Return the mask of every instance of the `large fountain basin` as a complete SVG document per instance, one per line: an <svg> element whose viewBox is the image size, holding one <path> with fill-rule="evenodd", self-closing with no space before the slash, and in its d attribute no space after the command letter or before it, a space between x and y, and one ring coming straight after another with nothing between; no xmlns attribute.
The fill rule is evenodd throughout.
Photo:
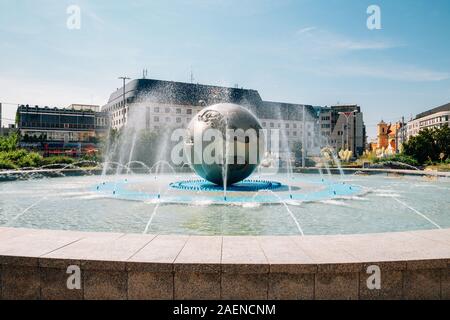
<svg viewBox="0 0 450 320"><path fill-rule="evenodd" d="M285 175L270 176L266 179L279 182L285 186L290 185L290 189L273 190L273 194L267 191L245 192L230 191L225 202L223 192L203 192L176 190L170 187L171 182L197 180L191 175L163 175L156 177L148 175L108 176L104 178L96 176L69 177L8 182L0 183L0 225L11 227L20 227L46 229L135 233L184 234L197 235L295 235L352 234L450 228L449 202L450 183L448 178L435 178L379 175L369 176L345 176L343 180L337 175L322 181L321 176L312 174L304 175L296 174L288 181ZM340 194L339 187L350 192L350 185L354 194Z"/></svg>

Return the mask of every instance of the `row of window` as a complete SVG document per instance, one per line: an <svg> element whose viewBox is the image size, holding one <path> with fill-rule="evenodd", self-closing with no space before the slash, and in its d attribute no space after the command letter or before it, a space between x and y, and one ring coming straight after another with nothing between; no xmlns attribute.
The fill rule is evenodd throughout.
<svg viewBox="0 0 450 320"><path fill-rule="evenodd" d="M123 109L118 110L114 112L113 113L113 117L117 117L123 115L125 115L127 112L127 108L123 108Z"/></svg>
<svg viewBox="0 0 450 320"><path fill-rule="evenodd" d="M154 113L160 113L162 108L158 107L154 107L153 109ZM175 108L175 114L182 114L182 108ZM171 108L169 107L165 107L164 110L165 113L170 114L171 112ZM192 115L193 110L189 108L190 109L186 109L186 114L188 115Z"/></svg>
<svg viewBox="0 0 450 320"><path fill-rule="evenodd" d="M61 115L57 115L35 114L21 114L20 117L21 122L30 123L56 123L56 124L60 123L83 124L94 124L95 120L95 116L81 116Z"/></svg>
<svg viewBox="0 0 450 320"><path fill-rule="evenodd" d="M159 116L154 116L153 119L154 122L160 122L160 120L161 120ZM182 118L180 117L176 117L175 120L176 123L182 123ZM169 117L165 117L165 121L166 123L170 123L171 122L171 118ZM186 121L187 123L191 121L191 118L186 118Z"/></svg>
<svg viewBox="0 0 450 320"><path fill-rule="evenodd" d="M421 129L412 129L408 130L408 135L415 135L419 134L419 132L424 128L419 128ZM434 124L436 125L427 126L427 128L438 128L438 129L443 127L446 124Z"/></svg>
<svg viewBox="0 0 450 320"><path fill-rule="evenodd" d="M448 122L449 118L449 117L447 114L446 116L436 117L435 118L423 121L420 121L420 126L424 126L431 125L444 122Z"/></svg>
<svg viewBox="0 0 450 320"><path fill-rule="evenodd" d="M112 113L114 117L119 117L117 116L125 115L127 112L127 108L123 108L118 110L117 110ZM154 107L153 110L154 113L163 113L162 110L164 108L158 107ZM172 112L172 109L169 107L165 107L164 109L164 113L169 114L173 113ZM193 113L193 109L189 108L185 110L187 115L192 115ZM182 114L182 108L175 108L175 114Z"/></svg>
<svg viewBox="0 0 450 320"><path fill-rule="evenodd" d="M126 120L124 116L123 118L117 119L119 120L114 120L112 121L113 125L118 126L116 125L121 125L126 123Z"/></svg>
<svg viewBox="0 0 450 320"><path fill-rule="evenodd" d="M96 125L99 126L107 126L108 124L108 119L106 118L101 117L103 118L96 118Z"/></svg>
<svg viewBox="0 0 450 320"><path fill-rule="evenodd" d="M269 127L270 128L276 128L274 127L281 128L283 124L279 123L270 122L268 125L267 122L263 121L261 124L263 128ZM300 128L300 129L302 128L302 124L298 125L295 123L291 125L292 124L286 123L285 122L284 127L285 129L289 129L291 128L295 129Z"/></svg>
<svg viewBox="0 0 450 320"><path fill-rule="evenodd" d="M68 128L75 129L95 129L95 126L92 124L82 124L62 123L50 123L30 122L21 122L21 127L26 128L54 128L59 129L57 128L66 129L70 129Z"/></svg>

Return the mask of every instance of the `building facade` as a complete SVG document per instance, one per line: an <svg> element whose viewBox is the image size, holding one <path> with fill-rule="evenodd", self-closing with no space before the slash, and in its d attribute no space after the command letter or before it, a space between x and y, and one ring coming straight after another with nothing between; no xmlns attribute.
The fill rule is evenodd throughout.
<svg viewBox="0 0 450 320"><path fill-rule="evenodd" d="M137 79L129 82L126 86L112 93L107 104L101 110L110 114L112 128L119 129L125 126L133 110L139 110L140 117L145 119L145 128L153 131L157 131L169 128L182 128L187 126L191 120L199 111L208 106L219 103L234 103L244 106L256 115L260 121L263 128L268 130L278 129L283 140L289 148L294 148L298 142L305 141L305 145L310 154L317 154L320 150L318 135L317 118L315 109L311 105L306 105L264 101L256 90L215 86L148 79ZM302 118L305 111L305 119Z"/></svg>
<svg viewBox="0 0 450 320"><path fill-rule="evenodd" d="M320 135L322 140L321 144L330 146L338 151L342 149L348 149L352 151L354 156L358 156L362 154L366 147L366 130L360 106L356 105L337 105L335 106L318 108L319 125L320 129Z"/></svg>
<svg viewBox="0 0 450 320"><path fill-rule="evenodd" d="M390 153L397 153L400 151L402 143L406 139L405 130L405 125L403 122L399 121L395 123L387 123L382 120L381 122L377 124L377 137L376 141L372 142L369 149L372 151L385 150Z"/></svg>
<svg viewBox="0 0 450 320"><path fill-rule="evenodd" d="M446 124L450 126L450 103L443 105L419 114L412 120L408 122L407 127L407 135L408 139L413 136L417 135L421 130L428 128L430 129L435 128L440 128Z"/></svg>
<svg viewBox="0 0 450 320"><path fill-rule="evenodd" d="M74 156L78 156L95 151L97 147L96 145L99 138L105 137L109 129L109 117L108 113L96 112L90 109L80 109L68 108L64 109L23 105L19 105L17 111L16 124L21 137L21 145L24 147L41 151L46 155L55 154L61 154Z"/></svg>
<svg viewBox="0 0 450 320"><path fill-rule="evenodd" d="M69 109L79 111L89 111L100 112L101 107L98 105L80 104L70 104L67 109Z"/></svg>

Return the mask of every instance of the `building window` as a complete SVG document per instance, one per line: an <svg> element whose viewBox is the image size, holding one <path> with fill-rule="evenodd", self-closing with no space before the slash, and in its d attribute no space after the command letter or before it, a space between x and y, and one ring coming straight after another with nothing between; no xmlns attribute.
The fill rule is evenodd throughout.
<svg viewBox="0 0 450 320"><path fill-rule="evenodd" d="M159 122L159 117L157 116L154 117L154 122Z"/></svg>
<svg viewBox="0 0 450 320"><path fill-rule="evenodd" d="M274 128L274 123L271 122L270 125L271 128Z"/></svg>
<svg viewBox="0 0 450 320"><path fill-rule="evenodd" d="M165 120L167 123L170 122L170 117L166 117Z"/></svg>
<svg viewBox="0 0 450 320"><path fill-rule="evenodd" d="M262 122L262 126L265 127L266 127L266 122Z"/></svg>
<svg viewBox="0 0 450 320"><path fill-rule="evenodd" d="M286 123L285 126L286 129L289 129L289 123Z"/></svg>
<svg viewBox="0 0 450 320"><path fill-rule="evenodd" d="M159 113L160 112L160 108L159 107L155 107L154 110L155 113Z"/></svg>
<svg viewBox="0 0 450 320"><path fill-rule="evenodd" d="M177 108L176 110L176 114L181 114L181 108Z"/></svg>
<svg viewBox="0 0 450 320"><path fill-rule="evenodd" d="M170 108L165 108L165 113L170 113Z"/></svg>
<svg viewBox="0 0 450 320"><path fill-rule="evenodd" d="M186 112L189 116L190 115L192 114L192 109L187 109Z"/></svg>
<svg viewBox="0 0 450 320"><path fill-rule="evenodd" d="M181 118L179 117L176 118L176 123L181 123Z"/></svg>

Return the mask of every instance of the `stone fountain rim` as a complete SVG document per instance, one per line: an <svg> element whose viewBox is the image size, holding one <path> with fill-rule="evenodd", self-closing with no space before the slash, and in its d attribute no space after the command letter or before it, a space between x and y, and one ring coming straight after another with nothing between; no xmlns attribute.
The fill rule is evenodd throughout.
<svg viewBox="0 0 450 320"><path fill-rule="evenodd" d="M322 267L326 270L360 269L368 264L381 264L401 270L416 268L420 269L446 266L450 268L450 229L440 229L379 233L338 235L274 236L218 236L122 233L96 232L0 227L0 265L13 263L26 264L56 264L69 261L78 261L82 264L92 262L105 269L116 268L116 263L121 263L125 269L129 265L141 264L155 267L184 265L189 266L222 266L222 272L230 265L237 269L250 267L256 269L272 266L285 266L295 273L305 273L303 269L295 271L295 266L309 267L318 272ZM173 249L174 244L178 241L183 243L174 259L165 261L159 256L154 259L144 257L146 248L153 245L156 238L159 245L165 246L166 250ZM207 244L216 241L220 241L220 257L211 258L211 253L219 249ZM224 243L231 243L235 250L229 254L224 252ZM202 254L189 257L181 253L185 250ZM136 247L135 252L128 250L140 241L145 244ZM281 253L272 249L282 247ZM253 247L259 253L248 251Z"/></svg>

